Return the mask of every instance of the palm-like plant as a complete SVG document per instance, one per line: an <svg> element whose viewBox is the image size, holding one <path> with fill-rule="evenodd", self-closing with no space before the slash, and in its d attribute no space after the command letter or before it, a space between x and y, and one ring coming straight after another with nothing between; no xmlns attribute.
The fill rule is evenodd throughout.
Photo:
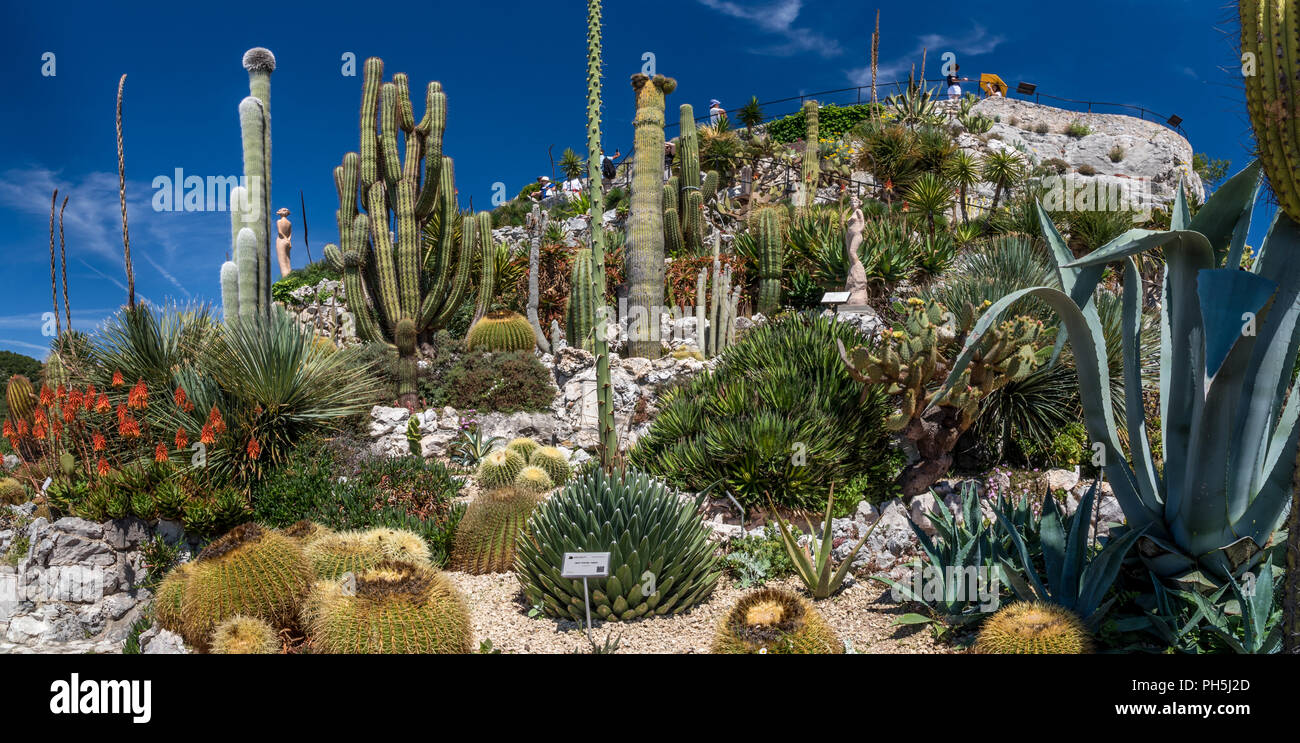
<svg viewBox="0 0 1300 743"><path fill-rule="evenodd" d="M584 160L571 148L566 148L562 154L560 164L561 171L564 173L566 180L572 180L580 178L585 168Z"/></svg>
<svg viewBox="0 0 1300 743"><path fill-rule="evenodd" d="M994 185L995 189L990 212L995 211L1003 194L1008 191L1023 177L1025 170L1025 163L1018 153L1010 150L995 150L986 156L983 160L980 171L981 177L987 182Z"/></svg>
<svg viewBox="0 0 1300 743"><path fill-rule="evenodd" d="M967 197L968 191L980 182L980 164L974 155L964 149L959 149L948 159L944 169L944 175L957 187L960 210L963 224L967 224L969 220L967 205Z"/></svg>
<svg viewBox="0 0 1300 743"><path fill-rule="evenodd" d="M745 127L746 133L748 135L752 134L753 128L763 123L765 115L756 96L752 96L749 102L744 105L737 113L737 118L741 125Z"/></svg>
<svg viewBox="0 0 1300 743"><path fill-rule="evenodd" d="M867 122L855 131L854 138L860 152L857 164L859 168L871 174L883 187L886 198L892 201L892 190L905 186L919 172L920 148L915 132L897 124Z"/></svg>
<svg viewBox="0 0 1300 743"><path fill-rule="evenodd" d="M951 208L953 197L952 187L940 176L932 172L927 172L920 175L907 189L906 194L907 202L925 217L928 225L929 236L932 241L935 236L935 218Z"/></svg>

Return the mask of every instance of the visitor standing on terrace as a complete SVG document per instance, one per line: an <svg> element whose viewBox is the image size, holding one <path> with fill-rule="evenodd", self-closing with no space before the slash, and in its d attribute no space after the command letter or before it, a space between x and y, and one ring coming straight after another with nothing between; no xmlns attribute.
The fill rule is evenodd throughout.
<svg viewBox="0 0 1300 743"><path fill-rule="evenodd" d="M715 127L718 126L720 120L726 116L726 112L719 101L716 99L711 99L710 104L710 124Z"/></svg>
<svg viewBox="0 0 1300 743"><path fill-rule="evenodd" d="M949 101L955 101L961 99L962 91L960 83L970 81L970 78L964 78L958 77L959 65L954 65L951 73L946 76L947 92Z"/></svg>

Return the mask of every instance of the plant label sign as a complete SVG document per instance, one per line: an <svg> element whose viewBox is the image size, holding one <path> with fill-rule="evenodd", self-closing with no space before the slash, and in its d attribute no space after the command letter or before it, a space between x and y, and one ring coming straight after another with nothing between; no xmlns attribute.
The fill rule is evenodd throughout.
<svg viewBox="0 0 1300 743"><path fill-rule="evenodd" d="M842 304L847 302L850 297L850 292L826 292L821 300L821 304Z"/></svg>
<svg viewBox="0 0 1300 743"><path fill-rule="evenodd" d="M593 552L591 553L565 553L562 568L561 577L570 579L605 578L609 576L610 552Z"/></svg>

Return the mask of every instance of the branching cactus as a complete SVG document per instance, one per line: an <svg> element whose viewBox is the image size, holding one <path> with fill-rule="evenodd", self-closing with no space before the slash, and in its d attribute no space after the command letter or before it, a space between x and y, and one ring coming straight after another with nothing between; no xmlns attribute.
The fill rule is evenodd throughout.
<svg viewBox="0 0 1300 743"><path fill-rule="evenodd" d="M803 106L806 122L806 131L804 152L802 160L802 184L803 190L799 206L804 207L811 206L814 202L820 177L819 104L815 101L806 101Z"/></svg>
<svg viewBox="0 0 1300 743"><path fill-rule="evenodd" d="M232 222L232 258L221 266L220 275L224 317L228 322L236 319L251 322L268 317L271 310L271 282L270 177L271 169L270 146L270 76L275 68L275 56L268 50L259 47L246 51L242 62L249 75L250 93L239 105L245 183L230 190L229 205Z"/></svg>
<svg viewBox="0 0 1300 743"><path fill-rule="evenodd" d="M712 296L706 295L706 284L710 278L708 269L701 269L697 277L696 324L699 351L706 357L717 356L734 341L736 320L741 288L732 284L732 271L730 267L722 268L719 255L720 239L715 239L711 278Z"/></svg>
<svg viewBox="0 0 1300 743"><path fill-rule="evenodd" d="M751 217L749 228L755 236L758 248L759 268L759 290L758 311L770 318L781 309L781 289L780 285L784 255L784 214L782 208L774 206L764 206L755 211Z"/></svg>
<svg viewBox="0 0 1300 743"><path fill-rule="evenodd" d="M417 125L412 111L408 78L404 73L395 74L392 82L383 82L383 61L377 57L366 60L362 99L360 153L347 153L334 175L340 203L337 214L341 246L326 245L325 254L331 265L343 272L348 304L356 319L357 332L364 340L387 343L399 353L399 404L413 409L416 403L416 348L419 338L446 326L466 296L474 253L483 221L468 217L461 220L462 241L458 251L453 241L458 213L452 160L441 153L446 117L446 97L437 81L427 85L425 114ZM424 255L421 239L427 228L435 233L428 257ZM404 152L399 154L399 138L404 139Z"/></svg>
<svg viewBox="0 0 1300 743"><path fill-rule="evenodd" d="M659 75L652 78L637 73L631 80L636 94L636 112L634 120L635 150L631 188L628 246L629 313L642 313L640 321L630 325L627 356L657 358L661 354L660 342L654 335L658 328L658 317L651 317L663 304L665 244L664 208L669 198L662 186L664 147L665 96L676 89L676 80Z"/></svg>
<svg viewBox="0 0 1300 743"><path fill-rule="evenodd" d="M669 255L687 254L704 255L705 230L704 204L715 197L720 180L717 172L711 171L701 180L698 138L692 106L685 104L680 107L680 133L677 148L679 163L678 171L665 186L664 199L664 216L665 244Z"/></svg>
<svg viewBox="0 0 1300 743"><path fill-rule="evenodd" d="M1045 355L1050 354L1052 331L1044 328L1042 321L1022 315L1005 321L985 333L970 363L946 395L940 390L950 371L961 338L971 330L957 325L956 317L939 303L909 298L905 318L873 348L858 347L849 352L840 344L840 354L854 378L866 385L883 385L887 393L898 398L900 407L887 419L887 426L914 443L921 457L901 473L899 483L906 498L922 493L947 472L953 460L952 452L960 436L975 423L982 399L1009 382L1021 380L1040 366Z"/></svg>

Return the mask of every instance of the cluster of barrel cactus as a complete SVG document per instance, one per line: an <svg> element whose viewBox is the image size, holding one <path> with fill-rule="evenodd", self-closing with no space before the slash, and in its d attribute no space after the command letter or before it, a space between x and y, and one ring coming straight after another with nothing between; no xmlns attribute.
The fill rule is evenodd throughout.
<svg viewBox="0 0 1300 743"><path fill-rule="evenodd" d="M213 632L211 647L211 654L277 654L281 647L281 643L275 628L262 619L237 615L220 623Z"/></svg>
<svg viewBox="0 0 1300 743"><path fill-rule="evenodd" d="M491 452L480 460L475 477L476 482L482 487L487 488L503 487L512 484L520 472L526 465L525 459L516 452L509 449L500 449Z"/></svg>
<svg viewBox="0 0 1300 743"><path fill-rule="evenodd" d="M538 502L537 495L521 488L507 487L481 493L468 505L457 529L451 557L452 567L456 570L473 574L508 572L513 566L517 542Z"/></svg>
<svg viewBox="0 0 1300 743"><path fill-rule="evenodd" d="M523 315L507 310L491 311L476 322L470 329L466 339L468 349L472 351L502 352L513 351L525 351L533 348L536 342L531 323Z"/></svg>
<svg viewBox="0 0 1300 743"><path fill-rule="evenodd" d="M961 377L949 388L941 388L950 370L959 337L968 334L970 329L959 326L955 315L937 302L912 298L894 308L906 316L874 348L858 347L849 352L840 344L840 355L855 379L866 385L883 385L887 394L897 397L899 406L888 418L885 425L915 442L921 457L904 471L901 483L906 497L924 492L952 463L952 450L960 436L974 424L982 399L1009 382L1021 380L1040 366L1051 347L1052 332L1039 320L1024 315L1010 319L989 330L980 341Z"/></svg>
<svg viewBox="0 0 1300 743"><path fill-rule="evenodd" d="M266 320L272 311L271 286L271 191L270 77L275 68L275 56L268 50L259 47L246 51L242 62L249 75L250 94L239 105L245 183L230 190L229 203L232 226L231 259L221 265L220 278L225 322L257 322Z"/></svg>
<svg viewBox="0 0 1300 743"><path fill-rule="evenodd" d="M1081 620L1070 611L1054 604L1038 602L1017 602L1003 608L985 620L977 639L975 647L976 652L987 654L1085 654L1091 651L1092 641Z"/></svg>
<svg viewBox="0 0 1300 743"><path fill-rule="evenodd" d="M719 625L710 651L716 654L842 654L845 647L817 609L809 602L797 594L778 588L765 588L743 595Z"/></svg>

